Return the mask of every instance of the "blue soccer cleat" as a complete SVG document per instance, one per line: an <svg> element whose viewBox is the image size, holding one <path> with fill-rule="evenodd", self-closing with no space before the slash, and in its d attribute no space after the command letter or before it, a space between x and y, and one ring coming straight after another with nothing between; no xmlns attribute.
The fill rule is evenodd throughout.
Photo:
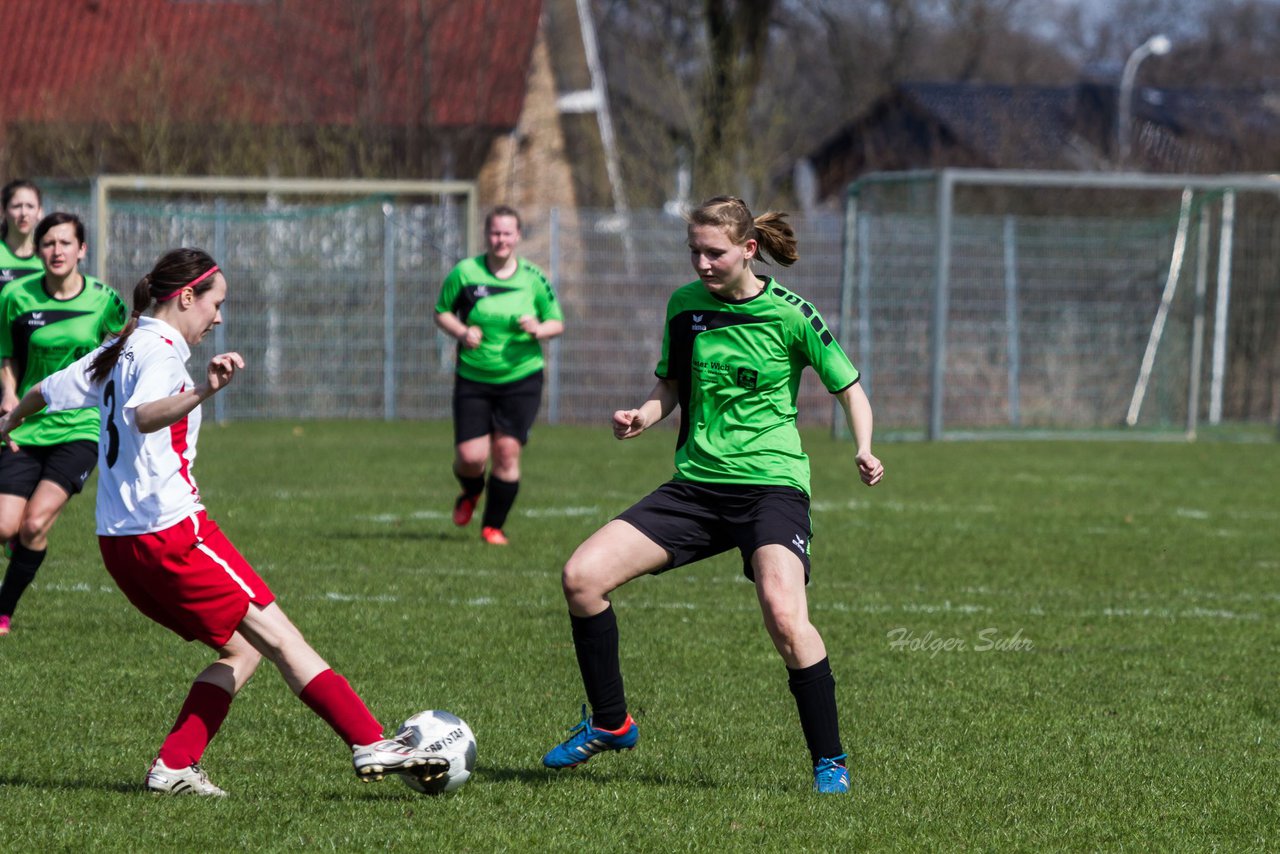
<svg viewBox="0 0 1280 854"><path fill-rule="evenodd" d="M843 764L847 758L846 753L835 757L820 759L814 768L814 790L820 793L837 794L849 793L850 781L847 767Z"/></svg>
<svg viewBox="0 0 1280 854"><path fill-rule="evenodd" d="M629 714L619 730L611 731L593 727L585 704L582 708L582 720L570 729L571 737L549 751L543 758L544 766L557 769L573 767L584 763L598 753L614 750L634 749L639 737L638 726Z"/></svg>

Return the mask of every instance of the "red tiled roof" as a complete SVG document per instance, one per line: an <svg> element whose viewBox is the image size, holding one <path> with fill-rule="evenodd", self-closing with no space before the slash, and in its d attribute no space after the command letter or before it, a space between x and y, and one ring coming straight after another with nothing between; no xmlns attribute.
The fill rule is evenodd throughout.
<svg viewBox="0 0 1280 854"><path fill-rule="evenodd" d="M352 125L361 120L389 126L421 125L425 105L430 104L430 124L436 126L514 128L522 105L542 0L50 0L0 0L0 28L9 55L0 89L0 116L5 121L137 122L164 116L187 122L209 116L272 124Z"/></svg>

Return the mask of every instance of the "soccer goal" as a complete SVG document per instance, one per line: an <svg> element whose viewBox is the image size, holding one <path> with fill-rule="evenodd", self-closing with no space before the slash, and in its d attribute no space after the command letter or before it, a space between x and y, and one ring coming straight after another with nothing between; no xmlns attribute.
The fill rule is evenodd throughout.
<svg viewBox="0 0 1280 854"><path fill-rule="evenodd" d="M1060 435L1074 433L1193 437L1204 422L1274 420L1276 388L1268 367L1280 352L1274 339L1255 318L1280 308L1276 284L1280 279L1280 180L1273 176L1208 176L949 170L871 175L851 185L846 196L841 330L873 393L878 427L929 437Z"/></svg>
<svg viewBox="0 0 1280 854"><path fill-rule="evenodd" d="M96 177L91 187L90 242L97 272L128 300L134 284L166 249L192 245L209 251L226 273L230 287L223 324L194 354L193 362L229 348L240 351L251 366L237 395L215 397L216 418L301 417L442 418L448 416L453 354L442 349L431 322L439 282L457 260L478 249L476 186L468 182L283 179L112 175Z"/></svg>

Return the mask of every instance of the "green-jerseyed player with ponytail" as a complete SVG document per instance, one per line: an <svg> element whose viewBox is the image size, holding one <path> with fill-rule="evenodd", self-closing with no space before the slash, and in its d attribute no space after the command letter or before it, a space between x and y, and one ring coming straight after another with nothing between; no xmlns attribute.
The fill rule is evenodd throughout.
<svg viewBox="0 0 1280 854"><path fill-rule="evenodd" d="M851 463L867 486L880 482L885 469L872 452L872 411L856 371L812 305L770 277L757 276L751 267L762 251L784 267L797 260L796 241L783 213L771 212L755 218L740 199L719 196L702 204L687 217L690 258L699 279L678 289L668 301L664 339L655 388L640 407L613 413L614 436L629 440L663 419L678 405L681 413L673 479L605 525L579 546L563 569L562 581L570 613L573 642L591 714L585 713L570 738L544 755L543 764L556 769L581 764L599 752L634 748L640 732L627 710L618 654L618 626L609 598L613 590L643 574L660 573L737 547L746 576L754 581L766 628L784 662L812 764L814 790L825 794L849 791L848 762L840 739L834 681L823 640L809 620L806 591L810 567L809 468L795 424L797 393L803 368L811 366L842 407L856 445Z"/></svg>
<svg viewBox="0 0 1280 854"><path fill-rule="evenodd" d="M521 236L519 214L511 207L499 206L485 216L486 253L459 262L444 280L435 310L436 326L458 341L453 407L455 450L453 472L462 489L453 507L453 522L460 526L468 525L481 498L486 496L480 535L489 544L506 545L508 541L503 529L519 489L521 454L540 406L543 386L543 356L541 343L564 332L563 315L550 283L538 267L515 254Z"/></svg>
<svg viewBox="0 0 1280 854"><path fill-rule="evenodd" d="M0 294L0 411L8 413L32 386L96 348L105 338L119 332L128 320L124 303L110 287L78 270L86 252L84 224L74 214L57 212L41 219L34 232L34 241L44 272L13 281ZM98 460L99 417L95 408L35 414L11 435L19 450L0 448L0 542L8 542L11 555L0 589L0 635L9 634L14 608L46 556L49 532L70 497L80 492Z"/></svg>

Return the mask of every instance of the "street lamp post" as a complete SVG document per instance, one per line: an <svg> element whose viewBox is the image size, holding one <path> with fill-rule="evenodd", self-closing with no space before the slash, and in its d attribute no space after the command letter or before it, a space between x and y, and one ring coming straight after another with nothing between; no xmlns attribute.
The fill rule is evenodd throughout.
<svg viewBox="0 0 1280 854"><path fill-rule="evenodd" d="M1129 155L1131 138L1131 113L1132 91L1138 67L1149 55L1166 55L1172 47L1170 39L1162 34L1151 37L1130 54L1123 69L1118 96L1117 137L1118 163L1122 168L1127 164Z"/></svg>

